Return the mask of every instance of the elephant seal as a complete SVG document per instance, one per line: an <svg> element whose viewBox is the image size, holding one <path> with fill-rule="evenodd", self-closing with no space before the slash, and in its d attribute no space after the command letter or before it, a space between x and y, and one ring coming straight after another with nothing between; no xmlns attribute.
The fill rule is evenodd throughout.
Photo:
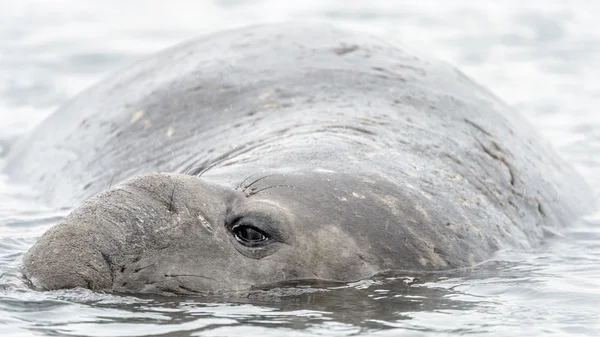
<svg viewBox="0 0 600 337"><path fill-rule="evenodd" d="M541 243L546 228L560 228L585 212L591 204L590 190L580 176L560 158L517 113L452 67L374 36L314 23L287 23L249 27L211 34L161 52L111 76L63 106L40 125L10 154L6 170L12 177L35 184L44 198L56 206L74 206L86 200L61 222L44 234L23 258L23 273L36 288L47 289L78 287L117 292L171 294L199 294L250 289L254 286L293 280L353 281L386 271L429 272L474 266L501 248L531 248Z"/></svg>

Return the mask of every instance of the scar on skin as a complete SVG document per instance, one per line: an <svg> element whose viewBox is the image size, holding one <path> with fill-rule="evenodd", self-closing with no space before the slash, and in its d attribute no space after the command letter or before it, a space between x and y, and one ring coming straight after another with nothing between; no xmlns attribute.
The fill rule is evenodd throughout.
<svg viewBox="0 0 600 337"><path fill-rule="evenodd" d="M133 116L130 121L130 123L134 123L139 120L139 119L143 117L144 113L144 110L139 110L141 111L136 112Z"/></svg>
<svg viewBox="0 0 600 337"><path fill-rule="evenodd" d="M356 198L365 199L365 196L357 194L356 192L352 192L352 196Z"/></svg>

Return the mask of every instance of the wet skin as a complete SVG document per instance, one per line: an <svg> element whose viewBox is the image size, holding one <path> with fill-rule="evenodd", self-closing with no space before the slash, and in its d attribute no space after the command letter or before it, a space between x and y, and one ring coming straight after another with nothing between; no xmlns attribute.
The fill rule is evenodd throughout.
<svg viewBox="0 0 600 337"><path fill-rule="evenodd" d="M429 272L474 266L501 248L531 248L542 243L547 228L561 228L588 210L593 198L581 177L552 150L518 114L453 68L367 34L341 30L327 25L295 23L259 26L213 34L161 52L101 82L58 110L13 150L5 170L13 177L36 185L43 199L56 206L78 207L37 242L23 259L23 274L39 289L80 287L118 292L182 294L246 290L254 286L292 280L357 281L385 271Z"/></svg>

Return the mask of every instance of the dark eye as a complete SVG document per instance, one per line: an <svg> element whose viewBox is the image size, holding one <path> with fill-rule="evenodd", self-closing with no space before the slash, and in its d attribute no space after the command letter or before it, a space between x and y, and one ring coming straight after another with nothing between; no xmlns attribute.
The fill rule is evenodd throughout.
<svg viewBox="0 0 600 337"><path fill-rule="evenodd" d="M241 243L247 246L252 246L259 245L269 240L269 235L265 233L259 229L251 225L241 222L241 223L234 225L231 230L237 240Z"/></svg>

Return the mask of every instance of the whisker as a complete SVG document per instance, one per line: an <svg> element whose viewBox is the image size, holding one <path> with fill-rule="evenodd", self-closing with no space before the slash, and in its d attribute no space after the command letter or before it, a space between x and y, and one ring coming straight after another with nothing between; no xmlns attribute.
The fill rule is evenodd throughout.
<svg viewBox="0 0 600 337"><path fill-rule="evenodd" d="M109 191L112 186L115 174L114 170L111 176L111 179L109 183L108 189Z"/></svg>
<svg viewBox="0 0 600 337"><path fill-rule="evenodd" d="M294 189L298 187L296 187L291 185L276 185L272 186L266 187L256 191L252 191L246 194L249 196L254 195L265 190L273 188L285 187L294 188Z"/></svg>
<svg viewBox="0 0 600 337"><path fill-rule="evenodd" d="M267 178L279 175L281 174L271 174L259 178L255 180L251 183L248 185L244 187L242 191L244 192L250 187L259 181L263 180Z"/></svg>
<svg viewBox="0 0 600 337"><path fill-rule="evenodd" d="M241 189L245 182L249 180L250 178L259 174L261 173L255 173L253 174L252 174L247 177L240 183L236 189ZM245 191L245 188L244 189Z"/></svg>

